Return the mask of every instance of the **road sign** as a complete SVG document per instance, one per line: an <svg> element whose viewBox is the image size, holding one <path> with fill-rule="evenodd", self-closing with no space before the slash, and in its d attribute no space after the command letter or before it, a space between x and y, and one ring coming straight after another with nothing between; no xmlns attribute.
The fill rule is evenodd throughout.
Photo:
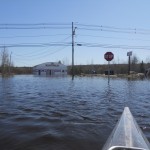
<svg viewBox="0 0 150 150"><path fill-rule="evenodd" d="M132 51L128 52L127 51L127 56L132 56Z"/></svg>
<svg viewBox="0 0 150 150"><path fill-rule="evenodd" d="M114 54L111 52L107 52L104 54L104 58L108 61L110 61L114 58Z"/></svg>

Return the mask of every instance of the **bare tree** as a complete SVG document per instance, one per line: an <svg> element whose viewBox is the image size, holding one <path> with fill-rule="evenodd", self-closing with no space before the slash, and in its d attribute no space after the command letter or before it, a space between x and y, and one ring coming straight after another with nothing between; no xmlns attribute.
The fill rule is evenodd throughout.
<svg viewBox="0 0 150 150"><path fill-rule="evenodd" d="M1 60L0 64L1 68L1 71L2 75L5 75L10 73L10 68L11 64L9 56L9 54L6 48L4 47L1 51L0 60Z"/></svg>
<svg viewBox="0 0 150 150"><path fill-rule="evenodd" d="M135 56L133 56L131 62L132 60L132 64L137 64L139 61L137 57L138 56L133 55Z"/></svg>
<svg viewBox="0 0 150 150"><path fill-rule="evenodd" d="M140 64L140 73L144 73L145 72L145 68L143 60L142 61Z"/></svg>
<svg viewBox="0 0 150 150"><path fill-rule="evenodd" d="M138 70L137 65L139 61L136 55L134 55L133 57L132 55L131 61L132 67L132 71L138 71L137 68Z"/></svg>

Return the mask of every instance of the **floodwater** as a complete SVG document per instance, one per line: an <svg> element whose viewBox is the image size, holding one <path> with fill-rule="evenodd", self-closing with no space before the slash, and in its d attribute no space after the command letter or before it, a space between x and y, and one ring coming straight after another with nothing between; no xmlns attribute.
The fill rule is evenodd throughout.
<svg viewBox="0 0 150 150"><path fill-rule="evenodd" d="M111 79L109 85L107 79L108 78L94 77L77 77L72 81L72 77L40 77L29 75L19 75L9 78L0 78L0 149L3 150L92 150L100 150L114 127L122 112L124 107L128 106L148 140L150 141L150 80L138 80L116 79Z"/></svg>

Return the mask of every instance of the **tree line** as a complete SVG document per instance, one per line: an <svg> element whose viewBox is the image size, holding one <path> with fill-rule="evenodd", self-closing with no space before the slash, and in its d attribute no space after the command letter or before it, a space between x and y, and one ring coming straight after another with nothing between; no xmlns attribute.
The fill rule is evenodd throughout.
<svg viewBox="0 0 150 150"><path fill-rule="evenodd" d="M75 75L86 74L104 74L106 70L107 72L108 70L108 66L107 64L99 65L100 64L95 65L91 64L92 65L78 65L74 66L74 73ZM109 68L111 68L109 69L115 73L113 74L128 74L128 64L110 64ZM131 66L131 71L135 72L136 73L145 73L146 69L149 68L150 68L150 63L144 63L143 61L140 63L135 63L137 64L132 63ZM71 74L72 72L72 66L68 66L68 73Z"/></svg>
<svg viewBox="0 0 150 150"><path fill-rule="evenodd" d="M13 62L11 59L11 53L9 53L7 49L5 47L1 50L0 57L0 74L3 76L9 76L15 74L32 74L32 67L14 67ZM75 75L86 74L104 74L107 69L108 71L108 65L106 64L101 64L103 65L97 64L92 64L88 65L75 65L74 68L74 73ZM130 65L131 71L133 71L139 73L143 73L147 70L146 69L150 68L150 63L139 62L138 58L135 56L133 56L131 60L131 67ZM113 61L110 65L110 70L113 70L114 74L127 74L128 72L128 63L124 64L118 64L114 62ZM72 66L68 66L68 74L72 75Z"/></svg>
<svg viewBox="0 0 150 150"><path fill-rule="evenodd" d="M1 50L0 61L0 71L2 75L10 75L11 73L12 64L11 61L11 57L8 52L6 48L4 47L2 51Z"/></svg>
<svg viewBox="0 0 150 150"><path fill-rule="evenodd" d="M13 62L11 59L11 53L9 53L7 49L5 47L1 50L0 55L0 74L3 76L11 76L15 74L32 74L32 67L14 67Z"/></svg>

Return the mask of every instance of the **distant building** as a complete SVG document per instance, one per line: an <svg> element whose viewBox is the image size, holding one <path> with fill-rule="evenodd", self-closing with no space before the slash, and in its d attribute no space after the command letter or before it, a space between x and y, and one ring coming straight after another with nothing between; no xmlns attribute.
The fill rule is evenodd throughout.
<svg viewBox="0 0 150 150"><path fill-rule="evenodd" d="M52 76L63 75L67 75L67 66L63 65L60 61L58 62L48 62L37 65L33 67L33 74L36 75L48 75Z"/></svg>

